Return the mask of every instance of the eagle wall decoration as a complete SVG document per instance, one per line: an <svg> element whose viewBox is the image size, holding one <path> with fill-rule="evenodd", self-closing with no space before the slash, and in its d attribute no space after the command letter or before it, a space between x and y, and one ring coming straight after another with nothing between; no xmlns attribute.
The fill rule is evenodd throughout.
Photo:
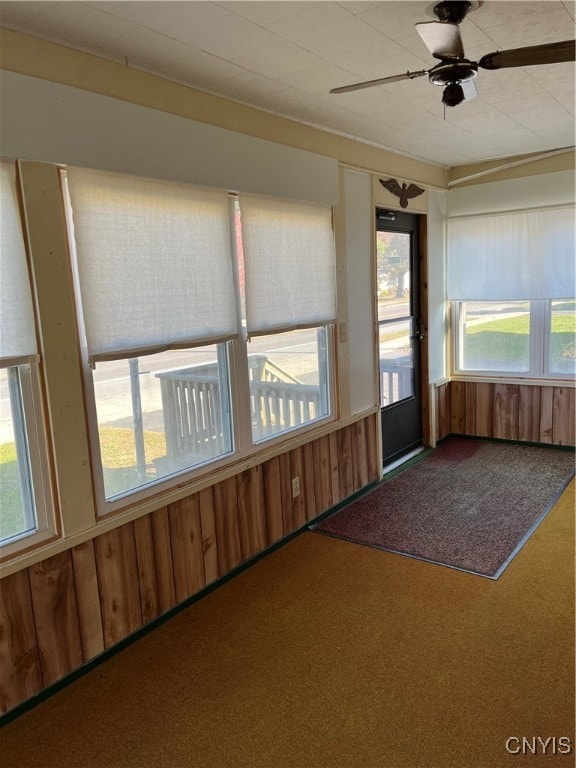
<svg viewBox="0 0 576 768"><path fill-rule="evenodd" d="M380 183L390 192L399 198L401 207L405 209L408 205L408 200L423 194L425 190L412 183L408 185L403 182L401 186L396 179L392 178L385 180L380 178Z"/></svg>

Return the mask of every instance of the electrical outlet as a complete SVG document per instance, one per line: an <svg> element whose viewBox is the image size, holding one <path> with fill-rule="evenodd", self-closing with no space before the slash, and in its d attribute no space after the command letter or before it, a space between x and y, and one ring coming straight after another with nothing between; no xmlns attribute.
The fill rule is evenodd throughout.
<svg viewBox="0 0 576 768"><path fill-rule="evenodd" d="M292 494L293 498L295 498L300 495L300 477L296 477L292 479Z"/></svg>

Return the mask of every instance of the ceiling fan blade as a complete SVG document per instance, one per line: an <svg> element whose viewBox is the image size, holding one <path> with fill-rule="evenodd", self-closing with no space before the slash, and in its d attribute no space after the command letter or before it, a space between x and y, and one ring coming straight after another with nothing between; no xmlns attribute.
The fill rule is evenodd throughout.
<svg viewBox="0 0 576 768"><path fill-rule="evenodd" d="M490 70L514 67L519 67L575 61L575 40L559 42L494 52L483 56L478 62L479 67Z"/></svg>
<svg viewBox="0 0 576 768"><path fill-rule="evenodd" d="M415 25L416 29L423 41L434 57L439 59L450 58L463 58L464 54L463 45L459 25L451 22L422 22Z"/></svg>
<svg viewBox="0 0 576 768"><path fill-rule="evenodd" d="M422 71L408 72L397 75L361 82L345 86L334 88L329 91L330 94L342 93L390 83L410 79L414 79L428 74L428 70L420 70Z"/></svg>

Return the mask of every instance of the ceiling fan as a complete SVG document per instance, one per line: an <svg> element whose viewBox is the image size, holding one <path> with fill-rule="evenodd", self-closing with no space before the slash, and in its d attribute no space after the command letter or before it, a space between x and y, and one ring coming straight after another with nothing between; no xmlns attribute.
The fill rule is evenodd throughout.
<svg viewBox="0 0 576 768"><path fill-rule="evenodd" d="M575 41L571 40L493 52L483 56L476 62L468 60L465 56L459 25L469 13L477 9L482 3L478 0L443 0L428 7L427 12L436 16L438 21L415 23L417 31L434 58L440 62L428 70L414 71L353 84L332 89L331 94L342 93L404 80L410 80L426 75L432 84L444 87L442 101L445 106L453 107L478 95L474 81L479 68L489 70L575 61Z"/></svg>

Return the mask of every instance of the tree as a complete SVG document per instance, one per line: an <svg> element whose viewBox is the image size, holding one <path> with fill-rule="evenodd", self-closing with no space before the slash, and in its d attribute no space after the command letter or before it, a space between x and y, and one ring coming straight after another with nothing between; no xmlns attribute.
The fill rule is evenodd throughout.
<svg viewBox="0 0 576 768"><path fill-rule="evenodd" d="M398 232L377 232L377 280L379 286L384 284L389 288L394 288L396 297L402 297L406 289L405 280L409 270L410 243L409 234Z"/></svg>

